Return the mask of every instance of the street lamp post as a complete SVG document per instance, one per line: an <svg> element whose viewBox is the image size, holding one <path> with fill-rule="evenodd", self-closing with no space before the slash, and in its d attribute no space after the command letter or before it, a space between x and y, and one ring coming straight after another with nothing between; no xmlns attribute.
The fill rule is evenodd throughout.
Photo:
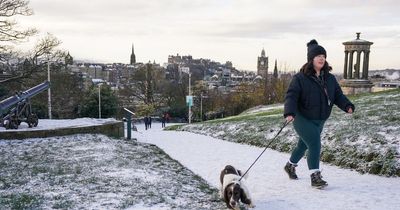
<svg viewBox="0 0 400 210"><path fill-rule="evenodd" d="M189 92L188 90L189 94L189 97L191 97L191 74L189 69ZM191 122L191 104L189 104L188 121L190 125Z"/></svg>
<svg viewBox="0 0 400 210"><path fill-rule="evenodd" d="M52 119L52 114L51 99L51 86L49 86L48 91L48 111L49 119ZM49 84L50 82L50 60L48 57L47 68L48 78Z"/></svg>
<svg viewBox="0 0 400 210"><path fill-rule="evenodd" d="M206 94L204 97L203 92L201 92L200 97L200 117L202 122L203 120L203 104L202 106L203 102L202 103L203 99L204 98L208 98L208 97Z"/></svg>
<svg viewBox="0 0 400 210"><path fill-rule="evenodd" d="M203 119L203 115L202 112L203 114L202 107L203 109L202 105L202 101L203 95L201 92L200 97L200 104L201 102L200 111L200 120L202 123Z"/></svg>
<svg viewBox="0 0 400 210"><path fill-rule="evenodd" d="M98 86L98 94L99 108L98 107L99 111L99 117L97 118L101 119L101 83L99 83Z"/></svg>
<svg viewBox="0 0 400 210"><path fill-rule="evenodd" d="M188 122L190 125L191 121L191 115L192 115L191 111L191 107L193 103L193 97L191 95L191 77L190 68L188 67L180 67L179 72L183 72L188 73L188 95L186 97L186 101L188 108Z"/></svg>

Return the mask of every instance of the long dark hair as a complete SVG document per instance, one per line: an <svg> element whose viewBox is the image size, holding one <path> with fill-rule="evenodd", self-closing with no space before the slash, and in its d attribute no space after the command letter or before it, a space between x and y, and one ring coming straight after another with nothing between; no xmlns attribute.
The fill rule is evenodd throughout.
<svg viewBox="0 0 400 210"><path fill-rule="evenodd" d="M315 75L316 72L313 65L313 61L312 60L306 63L301 67L300 72L304 73L305 75L310 76ZM332 70L332 68L326 60L325 63L323 67L321 68L321 72L323 71L324 76L325 78L328 74L327 73Z"/></svg>

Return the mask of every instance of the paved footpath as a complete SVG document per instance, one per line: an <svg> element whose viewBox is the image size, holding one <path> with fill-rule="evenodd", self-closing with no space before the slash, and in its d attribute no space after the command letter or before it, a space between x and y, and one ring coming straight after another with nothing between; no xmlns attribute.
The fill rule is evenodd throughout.
<svg viewBox="0 0 400 210"><path fill-rule="evenodd" d="M330 209L335 210L339 209L352 210L366 209L381 210L400 210L400 178L389 178L366 174L362 175L355 171L340 168L322 163L322 174L330 185L324 190L313 189L310 185L310 179L304 158L296 169L300 180L289 180L283 169L283 167L290 155L286 153L281 153L268 149L250 171L246 182L256 205L255 209L266 210L291 209L295 210ZM219 173L226 164L230 164L245 171L261 152L263 148L229 142L202 135L187 132L167 131L161 131L161 124L153 123L152 129L144 130L144 125L138 124L138 131L132 134L140 141L157 145L173 158L206 180L215 187L219 188Z"/></svg>

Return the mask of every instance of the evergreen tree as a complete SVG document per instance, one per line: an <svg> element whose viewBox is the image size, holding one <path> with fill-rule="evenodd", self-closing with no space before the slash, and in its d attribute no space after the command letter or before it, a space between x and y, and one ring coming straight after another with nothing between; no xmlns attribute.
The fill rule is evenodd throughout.
<svg viewBox="0 0 400 210"><path fill-rule="evenodd" d="M114 93L108 85L101 85L100 88L101 111L101 118L106 118L115 117L117 110L118 106L117 105L118 103L116 95ZM88 92L84 100L83 101L82 106L81 117L91 117L95 118L99 117L99 103L98 86L92 86Z"/></svg>

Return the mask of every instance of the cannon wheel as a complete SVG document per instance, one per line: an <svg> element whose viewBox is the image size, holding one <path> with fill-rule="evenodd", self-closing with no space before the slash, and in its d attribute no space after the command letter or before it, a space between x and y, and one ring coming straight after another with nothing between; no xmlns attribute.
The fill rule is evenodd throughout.
<svg viewBox="0 0 400 210"><path fill-rule="evenodd" d="M36 127L38 124L38 118L36 114L30 114L27 121L28 125L31 129L31 127Z"/></svg>

